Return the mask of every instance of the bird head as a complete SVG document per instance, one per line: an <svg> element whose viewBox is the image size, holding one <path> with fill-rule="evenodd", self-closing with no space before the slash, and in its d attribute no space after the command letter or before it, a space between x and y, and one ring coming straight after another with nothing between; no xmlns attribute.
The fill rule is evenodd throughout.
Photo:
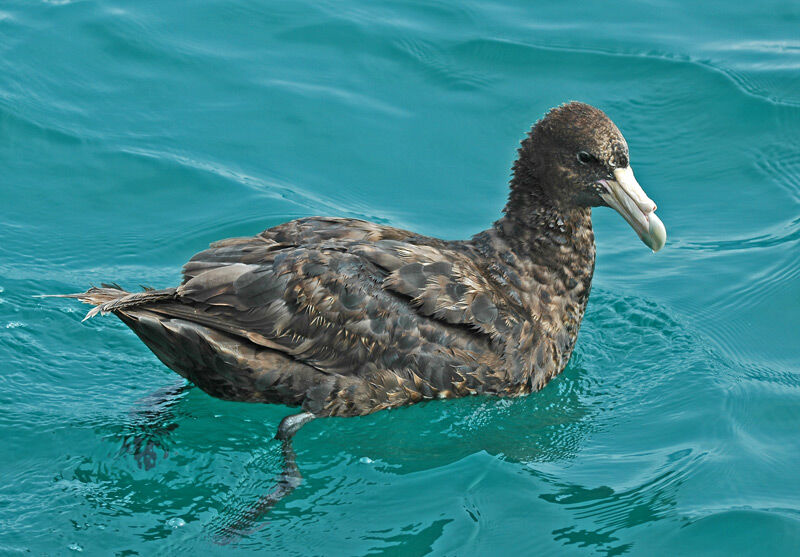
<svg viewBox="0 0 800 557"><path fill-rule="evenodd" d="M636 232L642 241L655 252L661 249L666 241L666 229L655 213L656 205L646 194L635 178L631 166L627 142L617 127L603 111L584 103L572 102L553 109L537 123L520 151L520 165L536 175L536 180L546 196L556 205L564 208L607 206L617 211Z"/></svg>

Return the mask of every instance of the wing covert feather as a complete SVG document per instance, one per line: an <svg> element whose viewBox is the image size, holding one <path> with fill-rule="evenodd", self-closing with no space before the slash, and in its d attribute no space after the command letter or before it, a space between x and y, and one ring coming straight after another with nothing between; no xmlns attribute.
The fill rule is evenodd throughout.
<svg viewBox="0 0 800 557"><path fill-rule="evenodd" d="M431 246L397 242L380 241L370 245L360 245L353 251L389 271L382 286L412 298L414 305L424 314L451 324L467 325L494 338L518 328L525 319L525 311L521 305L504 293L502 285L484 275L467 253Z"/></svg>

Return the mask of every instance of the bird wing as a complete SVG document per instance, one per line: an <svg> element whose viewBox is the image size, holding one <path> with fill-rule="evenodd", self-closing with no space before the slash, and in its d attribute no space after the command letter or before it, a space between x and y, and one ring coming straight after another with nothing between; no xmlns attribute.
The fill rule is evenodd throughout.
<svg viewBox="0 0 800 557"><path fill-rule="evenodd" d="M525 311L520 302L505 293L506 287L476 264L476 256L468 250L390 240L382 240L371 243L361 243L354 247L353 252L389 272L383 283L384 288L409 297L414 307L422 314L450 324L466 325L494 339L501 337L520 327L525 320Z"/></svg>
<svg viewBox="0 0 800 557"><path fill-rule="evenodd" d="M356 219L324 217L311 217L291 221L269 229L254 237L231 238L212 243L208 249L193 256L183 269L184 283L206 270L230 263L264 263L270 261L276 253L302 246L311 246L336 249L349 242L374 241L384 239L405 240L417 235L408 231Z"/></svg>
<svg viewBox="0 0 800 557"><path fill-rule="evenodd" d="M292 221L253 237L225 240L194 256L184 267L184 282L177 290L177 303L163 304L161 311L243 336L255 343L278 350L326 373L368 375L388 370L403 370L438 388L465 381L465 377L478 368L499 381L506 365L502 341L510 331L519 332L524 323L524 310L480 270L467 251L460 251L457 245L362 221L314 218Z"/></svg>

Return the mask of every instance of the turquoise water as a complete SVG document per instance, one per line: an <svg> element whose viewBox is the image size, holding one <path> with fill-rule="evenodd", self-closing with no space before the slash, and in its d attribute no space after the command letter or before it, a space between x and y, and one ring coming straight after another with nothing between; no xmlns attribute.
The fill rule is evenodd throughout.
<svg viewBox="0 0 800 557"><path fill-rule="evenodd" d="M655 554L792 554L800 545L800 353L797 333L800 321L800 4L784 1L749 3L668 1L585 3L453 1L177 2L4 0L0 10L0 553L128 555L285 553L326 555ZM515 401L478 398L425 404L361 418L316 420L294 440L305 483L240 540L221 546L218 534L270 488L282 458L272 434L288 408L225 403L193 389L162 405L151 394L181 384L121 323L110 317L79 323L87 307L68 300L33 298L34 294L73 292L104 281L161 287L177 284L181 264L216 238L247 235L299 216L323 214L364 218L447 238L466 238L498 218L517 142L547 108L574 98L605 109L627 137L638 179L656 203L671 237L666 248L653 256L619 216L608 210L595 211L598 259L592 296L575 353L566 371L541 392ZM147 459L137 458L132 447L144 437Z"/></svg>

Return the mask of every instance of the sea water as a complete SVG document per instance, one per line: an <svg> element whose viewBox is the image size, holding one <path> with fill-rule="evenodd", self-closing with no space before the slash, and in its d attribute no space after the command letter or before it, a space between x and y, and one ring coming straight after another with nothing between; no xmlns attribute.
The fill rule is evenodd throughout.
<svg viewBox="0 0 800 557"><path fill-rule="evenodd" d="M3 0L0 11L0 553L47 555L257 554L320 555L557 555L794 554L800 546L800 215L800 3L777 0L754 3L621 0L583 3L464 0L369 0L156 2L124 0ZM574 98L601 107L618 124L629 144L633 167L667 227L669 244L654 256L617 213L594 210L598 257L592 294L574 355L566 370L542 391L524 398L439 401L359 418L315 420L294 439L303 484L236 539L219 537L272 487L282 461L280 445L271 437L290 408L223 402L182 384L123 324L111 316L80 323L87 307L72 300L34 298L36 294L76 292L101 282L166 287L179 283L181 264L216 239L253 234L299 216L324 215L362 218L449 239L468 238L499 218L518 141L546 109Z"/></svg>

